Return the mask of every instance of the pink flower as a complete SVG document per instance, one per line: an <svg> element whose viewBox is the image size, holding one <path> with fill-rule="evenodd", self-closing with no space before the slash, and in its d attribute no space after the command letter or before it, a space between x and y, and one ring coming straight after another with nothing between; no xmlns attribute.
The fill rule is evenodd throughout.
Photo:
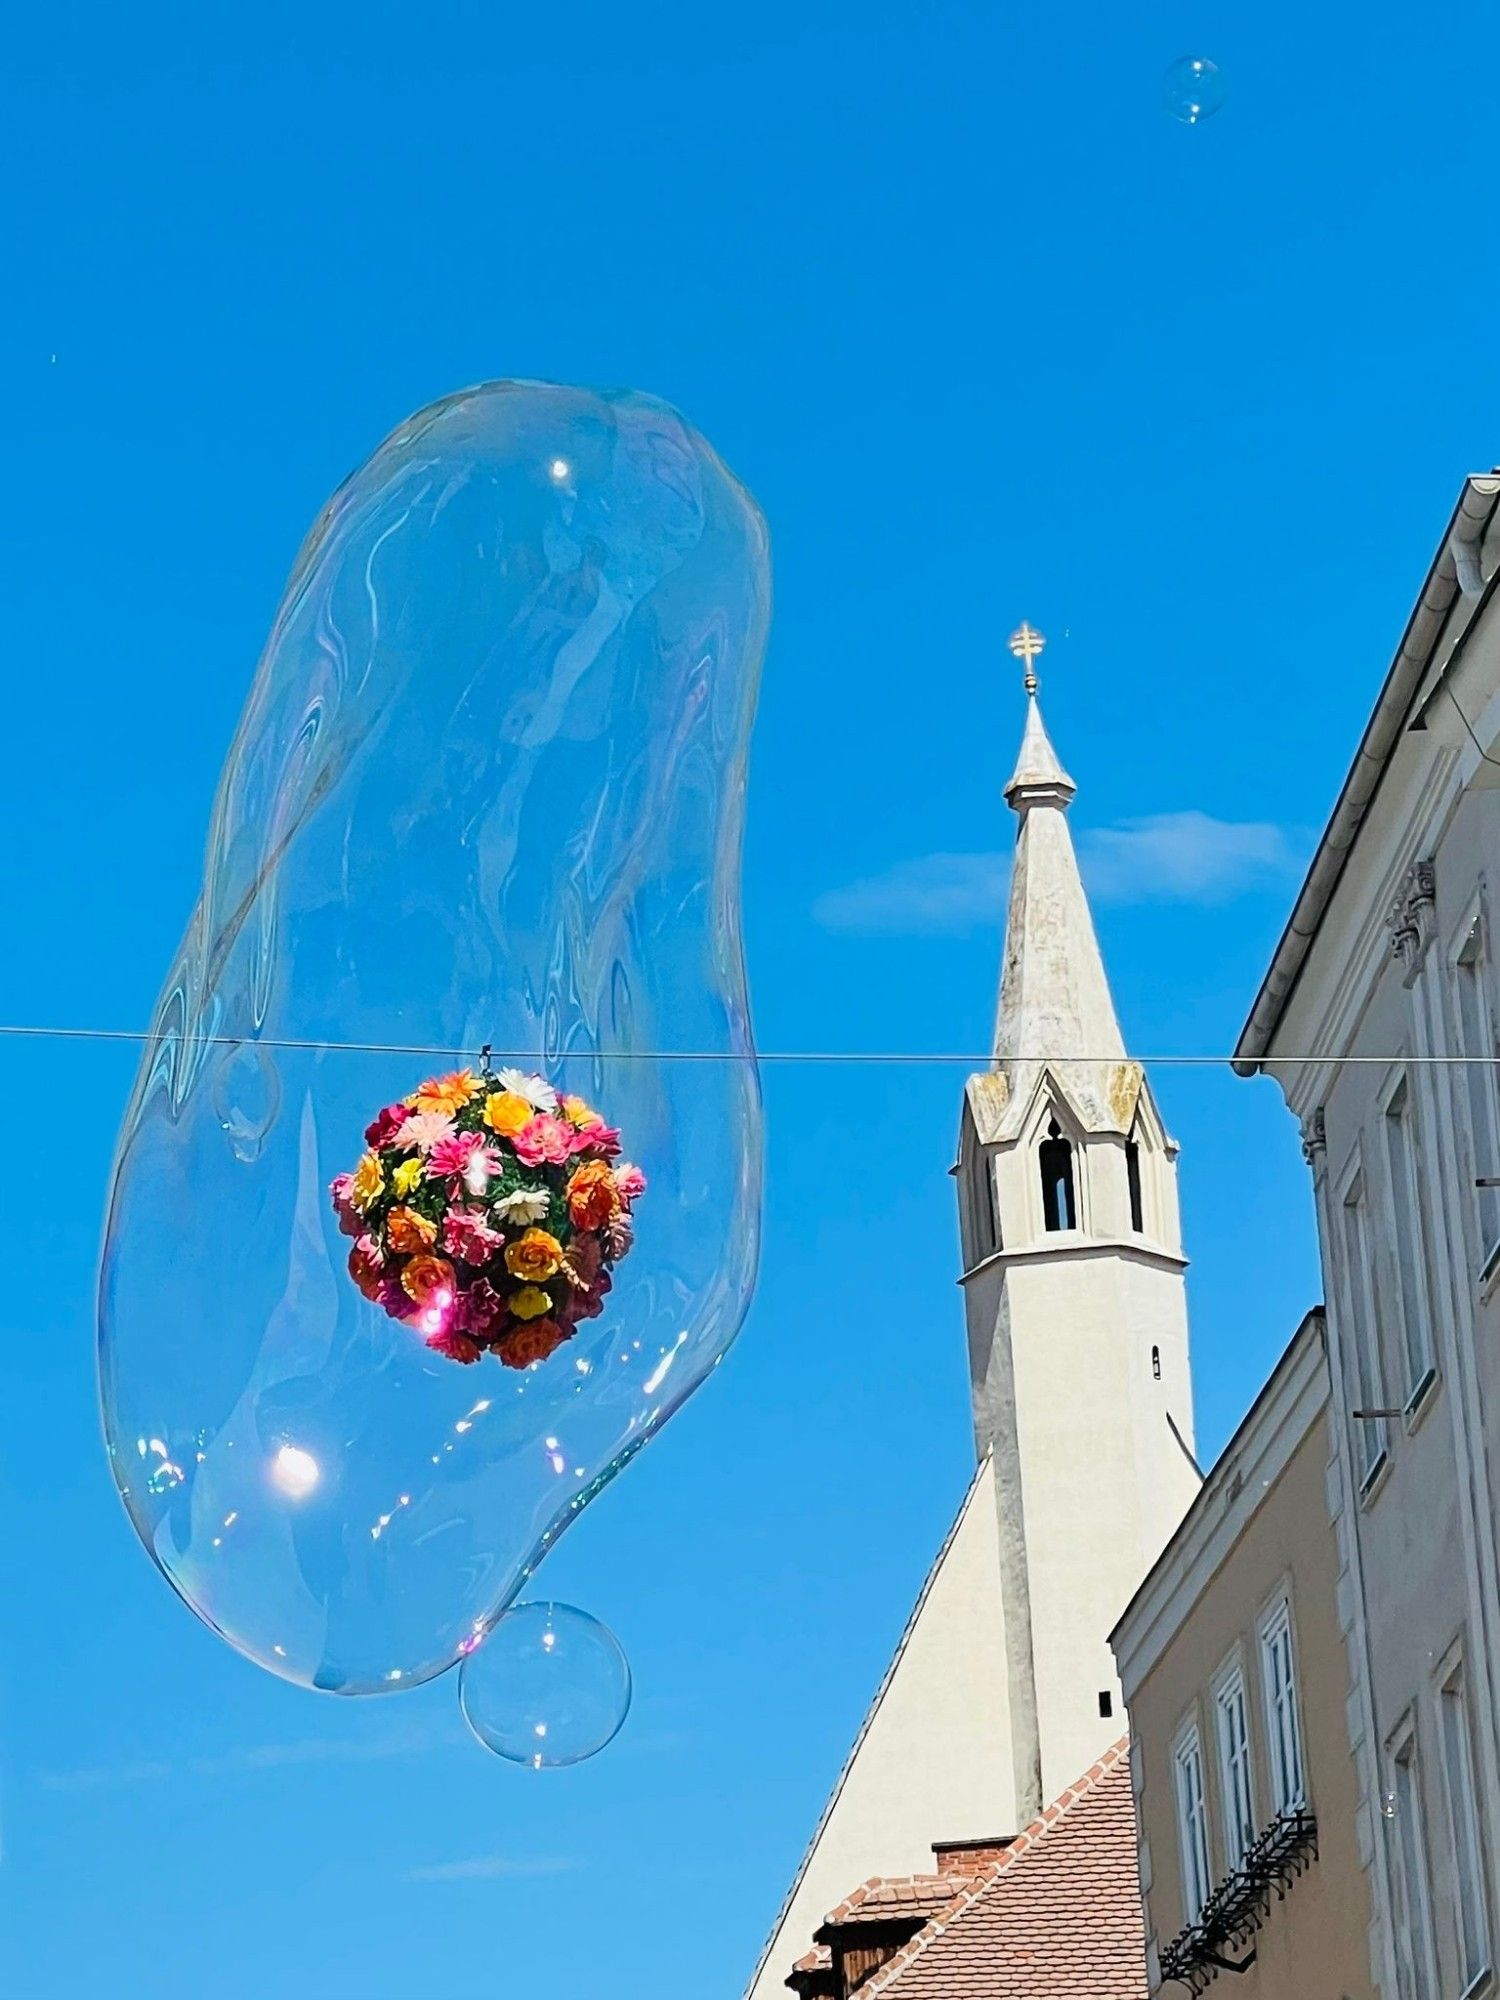
<svg viewBox="0 0 1500 2000"><path fill-rule="evenodd" d="M474 1266L486 1265L503 1245L504 1237L489 1226L482 1211L467 1209L457 1209L450 1212L443 1224L443 1246L449 1256Z"/></svg>
<svg viewBox="0 0 1500 2000"><path fill-rule="evenodd" d="M504 1298L487 1280L480 1278L471 1286L458 1292L450 1323L468 1332L481 1341L488 1339L507 1317Z"/></svg>
<svg viewBox="0 0 1500 2000"><path fill-rule="evenodd" d="M503 1169L502 1155L479 1132L456 1133L438 1142L428 1156L426 1170L427 1178L461 1181L471 1195L482 1195L486 1190L491 1178Z"/></svg>
<svg viewBox="0 0 1500 2000"><path fill-rule="evenodd" d="M353 1176L349 1173L341 1173L331 1182L329 1191L337 1217L340 1231L344 1235L357 1238L364 1232L363 1218L351 1199Z"/></svg>
<svg viewBox="0 0 1500 2000"><path fill-rule="evenodd" d="M571 1139L571 1150L574 1155L595 1151L609 1158L620 1152L620 1134L617 1129L609 1127L595 1114L585 1123L573 1129Z"/></svg>
<svg viewBox="0 0 1500 2000"><path fill-rule="evenodd" d="M415 1317L419 1310L401 1284L398 1276L391 1276L382 1280L375 1299L390 1317L404 1322Z"/></svg>
<svg viewBox="0 0 1500 2000"><path fill-rule="evenodd" d="M628 1254L634 1243L634 1231L628 1216L620 1215L607 1224L604 1232L606 1246L611 1257L617 1260Z"/></svg>
<svg viewBox="0 0 1500 2000"><path fill-rule="evenodd" d="M538 1114L515 1134L512 1143L517 1156L527 1165L536 1166L545 1162L557 1165L566 1164L572 1149L573 1130L567 1123L549 1114Z"/></svg>
<svg viewBox="0 0 1500 2000"><path fill-rule="evenodd" d="M639 1167L629 1162L622 1162L614 1171L614 1183L621 1201L627 1209L645 1192L647 1184L646 1177Z"/></svg>
<svg viewBox="0 0 1500 2000"><path fill-rule="evenodd" d="M612 1281L608 1272L602 1270L588 1290L577 1289L569 1302L578 1319L591 1319L599 1316L604 1308L604 1300L612 1287Z"/></svg>
<svg viewBox="0 0 1500 2000"><path fill-rule="evenodd" d="M409 1112L390 1143L402 1148L428 1153L436 1146L453 1136L455 1127L451 1118L439 1112Z"/></svg>
<svg viewBox="0 0 1500 2000"><path fill-rule="evenodd" d="M365 1136L367 1146L373 1151L391 1146L395 1141L396 1135L411 1116L409 1108L400 1102L383 1108L366 1129Z"/></svg>
<svg viewBox="0 0 1500 2000"><path fill-rule="evenodd" d="M580 1231L569 1242L566 1253L566 1267L574 1276L576 1283L584 1289L591 1288L601 1272L603 1259L598 1236Z"/></svg>

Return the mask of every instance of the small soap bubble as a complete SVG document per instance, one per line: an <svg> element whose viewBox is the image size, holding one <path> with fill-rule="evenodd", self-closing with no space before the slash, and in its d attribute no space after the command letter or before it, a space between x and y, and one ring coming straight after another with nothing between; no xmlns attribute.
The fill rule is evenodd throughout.
<svg viewBox="0 0 1500 2000"><path fill-rule="evenodd" d="M232 1153L239 1161L249 1165L258 1159L265 1140L275 1122L281 1108L281 1084L273 1057L257 1042L239 1042L222 1053L217 1064L212 1093L214 1111Z"/></svg>
<svg viewBox="0 0 1500 2000"><path fill-rule="evenodd" d="M1164 100L1168 111L1182 122L1196 126L1223 108L1228 94L1227 84L1219 67L1209 58L1184 56L1170 65L1164 77Z"/></svg>
<svg viewBox="0 0 1500 2000"><path fill-rule="evenodd" d="M561 1603L533 1602L504 1613L486 1637L464 1656L460 1669L460 1703L466 1722L482 1745L504 1759L536 1769L575 1765L597 1754L616 1736L628 1713L633 1687L625 1653L609 1628L585 1612Z"/></svg>

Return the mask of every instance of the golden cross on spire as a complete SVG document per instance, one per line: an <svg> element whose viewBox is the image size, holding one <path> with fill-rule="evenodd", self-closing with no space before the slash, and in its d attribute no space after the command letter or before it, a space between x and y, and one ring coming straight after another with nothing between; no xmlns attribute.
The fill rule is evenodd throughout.
<svg viewBox="0 0 1500 2000"><path fill-rule="evenodd" d="M1043 651L1046 643L1045 636L1024 620L1007 640L1008 648L1015 657L1024 663L1024 686L1027 695L1035 695L1039 685L1033 662Z"/></svg>

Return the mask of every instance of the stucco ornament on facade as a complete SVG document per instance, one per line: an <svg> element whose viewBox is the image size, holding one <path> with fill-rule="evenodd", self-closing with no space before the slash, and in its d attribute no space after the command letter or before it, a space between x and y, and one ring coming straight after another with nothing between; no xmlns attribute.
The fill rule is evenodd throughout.
<svg viewBox="0 0 1500 2000"><path fill-rule="evenodd" d="M1436 927L1436 896L1435 867L1432 859L1421 859L1412 864L1390 909L1388 921L1392 936L1392 952L1402 965L1405 984L1411 985L1419 974Z"/></svg>

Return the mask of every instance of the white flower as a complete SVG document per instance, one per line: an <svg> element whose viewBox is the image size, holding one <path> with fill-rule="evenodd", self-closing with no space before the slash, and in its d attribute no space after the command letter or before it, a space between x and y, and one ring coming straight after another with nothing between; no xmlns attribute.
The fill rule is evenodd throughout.
<svg viewBox="0 0 1500 2000"><path fill-rule="evenodd" d="M499 1199L494 1205L494 1213L508 1222L527 1224L538 1222L546 1216L551 1205L547 1192L521 1189Z"/></svg>
<svg viewBox="0 0 1500 2000"><path fill-rule="evenodd" d="M558 1106L558 1094L542 1077L510 1068L499 1071L497 1080L501 1090L519 1095L540 1112L555 1113Z"/></svg>

